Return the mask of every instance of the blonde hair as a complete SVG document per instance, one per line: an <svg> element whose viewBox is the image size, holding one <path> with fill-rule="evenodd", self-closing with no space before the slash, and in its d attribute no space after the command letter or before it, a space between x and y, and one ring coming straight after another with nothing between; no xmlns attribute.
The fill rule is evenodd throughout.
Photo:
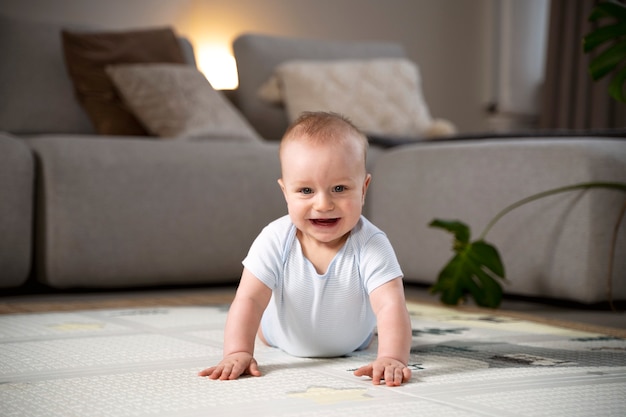
<svg viewBox="0 0 626 417"><path fill-rule="evenodd" d="M314 144L323 144L349 140L357 139L363 150L363 159L365 164L369 144L366 135L359 129L346 117L340 114L332 112L327 112L317 111L315 112L303 112L287 129L282 138L279 150L280 156L284 144L296 140L304 140Z"/></svg>

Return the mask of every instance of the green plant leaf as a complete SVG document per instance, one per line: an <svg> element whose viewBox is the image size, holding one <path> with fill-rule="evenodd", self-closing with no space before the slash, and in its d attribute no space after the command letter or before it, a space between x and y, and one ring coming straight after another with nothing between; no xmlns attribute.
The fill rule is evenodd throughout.
<svg viewBox="0 0 626 417"><path fill-rule="evenodd" d="M626 6L620 2L612 0L609 0L604 2L597 4L592 11L588 19L590 21L595 21L607 17L613 17L622 20L626 20Z"/></svg>
<svg viewBox="0 0 626 417"><path fill-rule="evenodd" d="M623 68L615 75L609 85L608 90L611 96L618 101L622 102L626 102L626 96L624 93L624 89L623 87L626 80L626 68Z"/></svg>
<svg viewBox="0 0 626 417"><path fill-rule="evenodd" d="M621 22L616 24L598 28L594 31L586 35L583 39L583 49L586 54L605 42L612 41L621 37L626 36L626 22Z"/></svg>
<svg viewBox="0 0 626 417"><path fill-rule="evenodd" d="M504 269L498 251L491 245L483 241L478 241L466 245L463 250L458 252L441 271L436 282L430 289L431 293L441 293L440 300L444 303L450 305L457 305L469 295L473 298L477 305L484 307L496 308L500 305L503 293L501 285L497 282L496 278L504 279Z"/></svg>
<svg viewBox="0 0 626 417"><path fill-rule="evenodd" d="M500 305L503 293L502 287L493 277L489 275L482 269L475 269L473 279L478 278L478 281L474 281L475 285L470 289L472 297L473 297L477 305L492 308L496 308Z"/></svg>
<svg viewBox="0 0 626 417"><path fill-rule="evenodd" d="M626 42L624 39L626 35L626 5L616 0L611 0L597 3L588 18L589 22L594 22L607 18L614 19L612 23L595 29L586 35L583 39L583 50L586 54L590 52L600 45L609 42L614 42L611 46L607 48L596 57L591 60L588 69L593 80L597 81L613 71L619 72L620 63L626 62ZM610 95L618 101L626 102L621 86L617 85L620 81L622 86L626 80L619 73L614 75L609 90Z"/></svg>
<svg viewBox="0 0 626 417"><path fill-rule="evenodd" d="M454 234L456 242L455 243L465 244L469 243L471 232L469 226L457 220L451 220L435 219L428 225L431 227L440 228L445 230Z"/></svg>
<svg viewBox="0 0 626 417"><path fill-rule="evenodd" d="M466 268L465 268L461 255L457 254L450 259L450 261L444 267L439 274L437 281L430 289L430 292L434 294L439 293L441 294L440 299L444 304L451 305L457 305L461 300L465 298L464 283L468 280Z"/></svg>
<svg viewBox="0 0 626 417"><path fill-rule="evenodd" d="M505 278L505 270L499 254L496 247L481 240L473 242L471 250L468 251L468 255L476 265L480 265L490 271L495 275L503 279Z"/></svg>
<svg viewBox="0 0 626 417"><path fill-rule="evenodd" d="M608 48L592 60L589 66L589 72L594 80L599 80L617 67L620 62L626 58L626 40L617 43Z"/></svg>

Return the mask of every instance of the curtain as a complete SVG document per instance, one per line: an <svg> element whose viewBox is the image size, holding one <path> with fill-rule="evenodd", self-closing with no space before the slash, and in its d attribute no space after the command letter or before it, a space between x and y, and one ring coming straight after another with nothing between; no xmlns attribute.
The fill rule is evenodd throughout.
<svg viewBox="0 0 626 417"><path fill-rule="evenodd" d="M587 69L593 54L585 54L582 49L582 39L594 26L587 20L597 0L551 0L548 34L548 41L544 89L539 124L542 129L603 129L626 128L626 104L618 102L611 98L607 90L610 79L610 75L595 83L591 78Z"/></svg>

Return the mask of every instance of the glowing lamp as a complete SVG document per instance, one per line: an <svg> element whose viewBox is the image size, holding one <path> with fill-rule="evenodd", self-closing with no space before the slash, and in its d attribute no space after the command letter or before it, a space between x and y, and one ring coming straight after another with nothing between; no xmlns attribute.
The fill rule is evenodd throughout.
<svg viewBox="0 0 626 417"><path fill-rule="evenodd" d="M197 56L197 64L199 69L205 76L215 89L224 90L232 90L238 88L238 76L235 59L227 47L211 45L201 45L198 49Z"/></svg>

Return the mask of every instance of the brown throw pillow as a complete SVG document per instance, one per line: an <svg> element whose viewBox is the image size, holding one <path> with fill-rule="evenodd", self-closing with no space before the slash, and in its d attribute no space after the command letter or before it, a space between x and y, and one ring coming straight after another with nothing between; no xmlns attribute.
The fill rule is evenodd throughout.
<svg viewBox="0 0 626 417"><path fill-rule="evenodd" d="M109 135L148 135L147 131L122 101L105 70L108 65L138 63L185 63L185 59L178 39L171 28L110 32L81 32L61 31L66 64L78 99L90 117L98 133Z"/></svg>

